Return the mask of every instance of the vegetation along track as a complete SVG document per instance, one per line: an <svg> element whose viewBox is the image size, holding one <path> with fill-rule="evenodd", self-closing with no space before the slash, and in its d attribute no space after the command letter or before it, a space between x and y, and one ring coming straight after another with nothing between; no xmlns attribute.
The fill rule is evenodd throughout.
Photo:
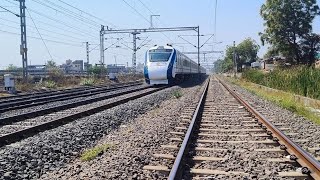
<svg viewBox="0 0 320 180"><path fill-rule="evenodd" d="M179 127L175 127L175 131L170 133L175 137L170 139L170 144L162 145L160 150L161 154L153 154L157 162L151 162L150 165L144 167L144 169L159 173L162 177L172 179L199 179L204 178L229 179L320 179L320 165L318 161L295 143L280 131L286 127L278 128L265 118L234 92L229 89L223 82L213 76L210 82L207 83L199 103L188 108L182 113Z"/></svg>
<svg viewBox="0 0 320 180"><path fill-rule="evenodd" d="M0 146L12 143L20 140L26 137L31 136L41 131L47 130L61 125L82 117L87 116L104 110L127 102L156 92L161 90L167 87L154 88L149 86L144 86L124 91L118 92L112 94L78 102L62 105L61 106L38 110L28 113L0 119L1 124L0 129Z"/></svg>
<svg viewBox="0 0 320 180"><path fill-rule="evenodd" d="M10 99L10 98L0 101L0 113L1 113L12 110L30 107L46 104L52 102L77 98L82 97L86 97L95 95L100 93L107 92L118 89L128 87L141 85L143 83L139 82L130 82L132 83L123 84L108 86L103 86L91 87L71 89L63 91L56 91L37 94L27 94L20 97L20 96L15 97Z"/></svg>

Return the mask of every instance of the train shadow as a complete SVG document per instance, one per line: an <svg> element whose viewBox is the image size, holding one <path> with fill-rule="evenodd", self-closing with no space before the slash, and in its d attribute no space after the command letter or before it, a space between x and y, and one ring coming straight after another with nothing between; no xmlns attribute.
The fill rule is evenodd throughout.
<svg viewBox="0 0 320 180"><path fill-rule="evenodd" d="M183 82L176 84L177 85L182 88L187 88L197 86L202 84L206 81L209 76L207 75L193 75L195 76L190 76L185 78Z"/></svg>

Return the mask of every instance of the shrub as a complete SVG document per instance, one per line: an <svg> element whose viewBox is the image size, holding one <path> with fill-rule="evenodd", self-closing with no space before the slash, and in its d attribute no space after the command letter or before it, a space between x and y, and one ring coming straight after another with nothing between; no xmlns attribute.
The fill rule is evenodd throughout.
<svg viewBox="0 0 320 180"><path fill-rule="evenodd" d="M288 69L277 69L269 73L265 74L258 70L248 70L243 73L243 78L251 82L267 86L273 88L286 91L316 99L320 99L320 70L315 68L300 66L301 67L296 67Z"/></svg>
<svg viewBox="0 0 320 180"><path fill-rule="evenodd" d="M178 99L178 98L182 97L182 93L179 91L175 91L174 93L173 91L173 96Z"/></svg>
<svg viewBox="0 0 320 180"><path fill-rule="evenodd" d="M250 69L245 71L244 71L242 75L243 77L244 78L250 81L258 84L262 84L263 82L264 76L263 72L260 71L255 69Z"/></svg>
<svg viewBox="0 0 320 180"><path fill-rule="evenodd" d="M113 147L113 145L109 144L103 144L105 145L101 145L85 151L81 156L80 159L83 161L89 161L97 157L98 156L102 155L104 152Z"/></svg>
<svg viewBox="0 0 320 180"><path fill-rule="evenodd" d="M80 83L80 85L87 86L93 86L95 83L95 79L91 78L87 79L82 79Z"/></svg>
<svg viewBox="0 0 320 180"><path fill-rule="evenodd" d="M50 81L45 81L44 84L45 87L51 89L58 87L57 86L57 84L53 81L52 81L48 80Z"/></svg>

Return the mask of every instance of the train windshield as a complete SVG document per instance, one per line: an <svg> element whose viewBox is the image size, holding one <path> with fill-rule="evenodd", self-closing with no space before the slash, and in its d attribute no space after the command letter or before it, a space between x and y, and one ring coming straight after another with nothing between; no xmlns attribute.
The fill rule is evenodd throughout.
<svg viewBox="0 0 320 180"><path fill-rule="evenodd" d="M150 50L149 53L149 61L152 62L163 62L168 61L171 55L172 51L171 49L160 49L162 50L157 49L155 50Z"/></svg>

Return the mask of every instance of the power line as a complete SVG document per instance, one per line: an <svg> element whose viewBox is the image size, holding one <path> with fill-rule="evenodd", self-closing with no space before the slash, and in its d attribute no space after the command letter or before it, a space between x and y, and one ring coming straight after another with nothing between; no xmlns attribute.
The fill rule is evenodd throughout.
<svg viewBox="0 0 320 180"><path fill-rule="evenodd" d="M63 6L58 5L48 0L44 0L54 6L59 8L69 13L74 15L80 19L83 20L85 19L86 20L92 24L100 26L100 23L97 22L93 20L83 16L72 11L68 9L63 7ZM81 11L81 13L86 13L83 11Z"/></svg>
<svg viewBox="0 0 320 180"><path fill-rule="evenodd" d="M42 39L48 42L50 42L60 44L71 46L77 47L81 47L83 46L75 44L64 42L54 40L46 39ZM19 35L21 34L17 33L11 32L3 30L0 29L0 32L6 33L8 34L21 36ZM40 38L32 36L28 36L26 37L34 39L38 40L42 40Z"/></svg>
<svg viewBox="0 0 320 180"><path fill-rule="evenodd" d="M64 22L53 18L46 15L37 11L33 10L29 8L30 11L34 13L44 17L58 23L68 27L77 31L79 31L79 28L77 27L72 26L67 23ZM97 37L95 37L90 34L91 32L82 30L82 34L83 33L89 36L96 38Z"/></svg>
<svg viewBox="0 0 320 180"><path fill-rule="evenodd" d="M151 22L144 16L135 8L126 1L125 0L121 0L125 3L132 9L140 16L149 23Z"/></svg>
<svg viewBox="0 0 320 180"><path fill-rule="evenodd" d="M135 8L128 3L124 0L123 0L124 2L134 10L136 11L134 12L136 12L146 20L148 21L146 22L152 23L140 13L135 9L137 8ZM138 1L152 14L154 14L150 8L148 7L147 6L147 5L140 0ZM161 34L163 34L169 41L173 42L171 38L168 37L165 33L161 32ZM156 17L160 22L160 20L156 15Z"/></svg>
<svg viewBox="0 0 320 180"><path fill-rule="evenodd" d="M0 8L1 8L12 14L13 14L18 17L19 17L21 16L8 9L2 6L0 6Z"/></svg>
<svg viewBox="0 0 320 180"><path fill-rule="evenodd" d="M0 23L0 25L8 27L14 29L20 30L20 28L13 26L12 26L5 24ZM46 34L41 33L43 34L42 35L56 39L60 39L61 38L57 38L57 37ZM27 31L30 33L39 34L37 32L30 30ZM80 43L80 40L79 42L77 41L73 41L67 40L74 43ZM36 27L31 26L27 26L30 28L36 29L34 28ZM40 29L42 28L37 28Z"/></svg>
<svg viewBox="0 0 320 180"><path fill-rule="evenodd" d="M74 31L64 30L65 31L72 33L82 35L80 36L86 35L96 39L96 37L91 35L92 32L87 32L89 31L85 32L78 29L80 28L71 26L69 24L62 21L57 20L41 13L30 8L29 9L30 11L34 13L39 15L56 22L63 25L67 27L75 30L81 33L72 32ZM36 22L40 22L41 24L45 24L51 27L54 27L61 30L61 28L54 26L52 24L38 20L34 18L35 23ZM7 0L4 1L8 1L6 2L10 3L18 7L19 7L19 5L11 1Z"/></svg>
<svg viewBox="0 0 320 180"><path fill-rule="evenodd" d="M46 1L49 3L53 5L58 7L59 9L52 7L51 6L44 3L40 1L36 0L31 0L41 5L51 9L57 12L59 12L67 16L68 17L69 17L82 23L90 24L92 29L92 26L99 26L99 24L95 22L90 21L92 20L87 21L83 20L86 19L80 16L79 18L79 15L74 15L76 14L66 9L61 6L55 4L50 1ZM68 13L66 13L60 10L60 9L64 9L64 11L70 12Z"/></svg>
<svg viewBox="0 0 320 180"><path fill-rule="evenodd" d="M109 22L105 21L105 20L93 15L78 8L72 5L61 0L57 0L60 2L64 4L77 10L81 12L82 13L86 14L96 19L106 23L107 24L109 24L115 27L117 27L115 25Z"/></svg>
<svg viewBox="0 0 320 180"><path fill-rule="evenodd" d="M216 28L217 24L217 7L218 3L217 5L218 1L216 0L215 3L215 13L214 26L214 32L215 36L214 40L216 40L217 35L216 31L217 27Z"/></svg>
<svg viewBox="0 0 320 180"><path fill-rule="evenodd" d="M41 39L48 53L51 58L51 60L53 60L52 56L45 42L42 37L42 36L37 27L32 17L30 12L29 11L27 7L27 11L34 25L34 26L36 29L39 35L39 36Z"/></svg>

